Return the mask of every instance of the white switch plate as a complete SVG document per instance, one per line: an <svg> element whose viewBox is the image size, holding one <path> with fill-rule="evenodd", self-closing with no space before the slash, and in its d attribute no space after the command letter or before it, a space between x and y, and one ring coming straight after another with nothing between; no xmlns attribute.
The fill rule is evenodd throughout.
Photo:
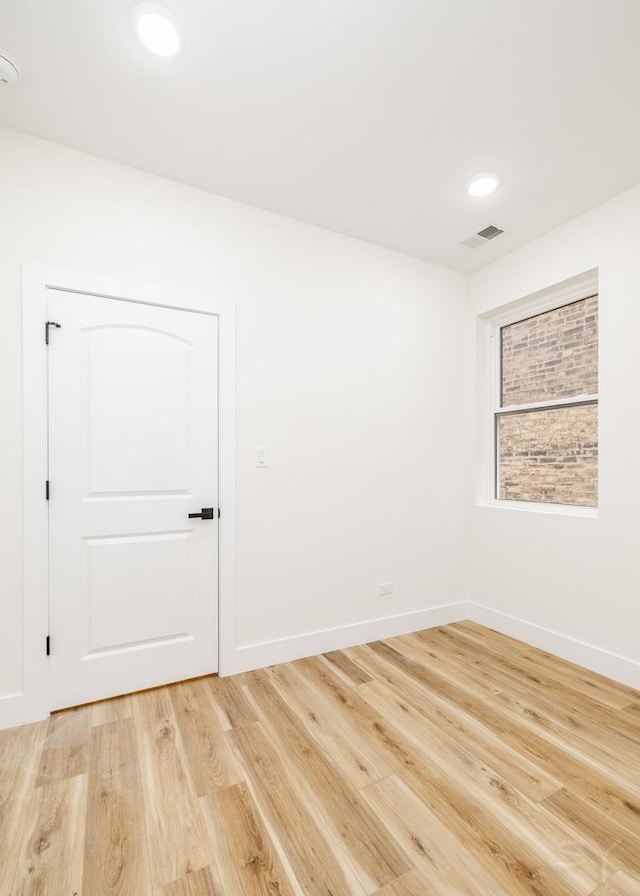
<svg viewBox="0 0 640 896"><path fill-rule="evenodd" d="M379 596L387 596L393 594L393 582L383 582L379 584Z"/></svg>
<svg viewBox="0 0 640 896"><path fill-rule="evenodd" d="M260 446L256 448L256 467L268 467L268 448L264 446Z"/></svg>

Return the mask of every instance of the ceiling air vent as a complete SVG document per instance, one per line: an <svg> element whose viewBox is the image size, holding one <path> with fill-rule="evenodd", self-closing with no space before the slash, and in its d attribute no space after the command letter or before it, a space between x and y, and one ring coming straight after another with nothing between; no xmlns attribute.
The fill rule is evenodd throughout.
<svg viewBox="0 0 640 896"><path fill-rule="evenodd" d="M462 241L461 245L471 248L476 248L495 238L503 233L503 230L494 225L490 225Z"/></svg>

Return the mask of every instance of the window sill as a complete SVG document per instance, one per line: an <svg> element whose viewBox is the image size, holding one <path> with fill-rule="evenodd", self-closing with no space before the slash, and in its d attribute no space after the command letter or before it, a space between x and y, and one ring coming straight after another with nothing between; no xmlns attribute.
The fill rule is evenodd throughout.
<svg viewBox="0 0 640 896"><path fill-rule="evenodd" d="M487 508L510 511L522 511L532 513L588 518L594 519L598 518L598 508L573 505L547 504L528 502L495 500L477 502L476 506L482 508Z"/></svg>

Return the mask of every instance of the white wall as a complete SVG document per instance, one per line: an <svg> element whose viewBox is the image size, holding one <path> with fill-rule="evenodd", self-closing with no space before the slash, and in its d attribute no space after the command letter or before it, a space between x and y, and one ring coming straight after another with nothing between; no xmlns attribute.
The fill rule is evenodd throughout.
<svg viewBox="0 0 640 896"><path fill-rule="evenodd" d="M16 133L0 130L0 405L3 419L0 446L0 697L16 695L4 701L5 721L19 722L22 685L21 500L21 262L80 268L113 276L221 292L237 300L238 314L238 584L239 668L422 626L440 617L423 611L458 599L452 576L463 506L460 460L466 427L459 400L470 384L471 362L451 347L470 342L474 320L463 302L465 283L462 275ZM271 466L265 470L253 466L255 445L269 445ZM377 583L392 579L396 594L386 599L377 597ZM370 620L411 614L373 626ZM254 649L245 646L291 639Z"/></svg>
<svg viewBox="0 0 640 896"><path fill-rule="evenodd" d="M0 408L2 415L0 461L0 725L21 722L22 662L21 392L20 265L25 262L80 268L107 275L224 293L238 302L238 670L469 615L625 681L640 685L637 495L640 491L640 466L636 461L640 422L633 399L640 380L640 264L640 187L630 191L468 278L409 258L22 135L0 129ZM599 268L601 353L600 507L597 519L475 507L473 416L475 316L595 267ZM255 445L270 447L270 468L254 468ZM396 593L391 599L377 598L377 583L393 579Z"/></svg>
<svg viewBox="0 0 640 896"><path fill-rule="evenodd" d="M599 268L600 372L600 444L599 511L596 519L477 506L472 509L463 550L466 559L460 593L492 610L474 612L478 619L640 687L640 527L638 519L640 488L640 417L636 401L640 383L640 189L637 187L469 277L470 299L475 313L483 313L593 268ZM469 496L473 493L473 482L467 482Z"/></svg>

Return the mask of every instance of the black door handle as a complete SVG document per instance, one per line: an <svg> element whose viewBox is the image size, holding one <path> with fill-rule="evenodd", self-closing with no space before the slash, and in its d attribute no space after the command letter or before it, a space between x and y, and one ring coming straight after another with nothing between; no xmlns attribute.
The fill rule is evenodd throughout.
<svg viewBox="0 0 640 896"><path fill-rule="evenodd" d="M188 514L189 519L194 519L199 518L205 520L214 519L214 508L202 508L201 513L192 513Z"/></svg>

